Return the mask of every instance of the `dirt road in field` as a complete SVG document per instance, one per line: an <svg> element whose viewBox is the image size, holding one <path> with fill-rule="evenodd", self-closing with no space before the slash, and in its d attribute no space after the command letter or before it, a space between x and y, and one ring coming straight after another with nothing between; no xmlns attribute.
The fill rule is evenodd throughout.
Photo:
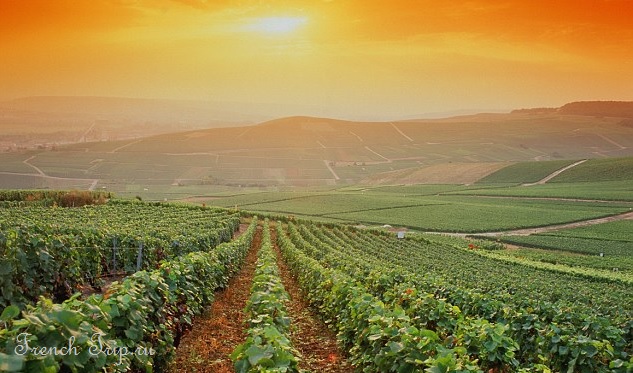
<svg viewBox="0 0 633 373"><path fill-rule="evenodd" d="M525 186L530 186L544 184L555 177L566 171L587 161L587 159L583 159L572 164L555 171L549 175L542 179L536 182L532 183L525 183L521 185Z"/></svg>

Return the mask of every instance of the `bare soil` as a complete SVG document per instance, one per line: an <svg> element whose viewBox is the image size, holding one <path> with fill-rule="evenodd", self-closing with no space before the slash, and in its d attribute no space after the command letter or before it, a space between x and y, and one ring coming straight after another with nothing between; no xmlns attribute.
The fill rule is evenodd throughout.
<svg viewBox="0 0 633 373"><path fill-rule="evenodd" d="M237 231L233 233L233 239L237 239L238 238L245 233L248 228L250 224L246 223L241 223Z"/></svg>
<svg viewBox="0 0 633 373"><path fill-rule="evenodd" d="M271 229L271 236L283 285L290 297L290 301L287 306L288 313L291 319L291 343L302 355L299 367L311 372L340 373L354 372L353 368L347 361L344 355L338 346L335 333L326 326L311 310L295 278L282 258L280 250L276 243L277 233L275 229Z"/></svg>
<svg viewBox="0 0 633 373"><path fill-rule="evenodd" d="M245 340L244 308L249 297L257 258L257 252L260 247L262 236L259 226L242 270L229 282L227 289L217 293L214 302L204 314L194 320L193 329L183 337L176 353L176 357L170 366L170 372L207 373L231 373L235 372L229 356L238 344ZM291 343L301 354L300 368L313 372L334 373L350 373L354 371L337 345L336 336L310 309L295 279L284 262L276 242L276 231L271 228L271 237L273 241L282 282L290 297L287 307L291 322ZM245 225L240 231L248 227Z"/></svg>
<svg viewBox="0 0 633 373"><path fill-rule="evenodd" d="M177 351L176 357L170 367L170 372L182 372L195 373L199 372L218 373L225 373L234 372L233 364L229 356L237 346L245 340L244 309L249 296L257 258L257 252L261 245L261 229L258 227L249 252L242 268L238 274L231 279L226 289L217 293L214 302L204 314L194 320L193 329L182 339Z"/></svg>

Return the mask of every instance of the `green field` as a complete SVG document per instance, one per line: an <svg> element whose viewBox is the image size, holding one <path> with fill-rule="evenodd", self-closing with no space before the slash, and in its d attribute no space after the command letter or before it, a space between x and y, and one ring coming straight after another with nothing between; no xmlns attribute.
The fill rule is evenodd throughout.
<svg viewBox="0 0 633 373"><path fill-rule="evenodd" d="M583 238L603 240L627 242L633 242L633 220L623 220L585 227L581 227L554 232L547 235L575 238ZM633 252L633 247L631 249Z"/></svg>
<svg viewBox="0 0 633 373"><path fill-rule="evenodd" d="M472 198L435 197L426 199L428 205L387 209L326 214L326 216L369 224L388 224L404 226L418 230L460 232L478 232L515 229L541 226L588 219L628 211L628 206L598 206L569 202L529 201L519 200L501 201Z"/></svg>
<svg viewBox="0 0 633 373"><path fill-rule="evenodd" d="M535 227L578 221L612 215L629 211L633 206L632 202L602 202L521 198L491 198L475 195L441 194L446 193L479 193L481 189L469 190L474 187L455 185L420 185L365 188L352 188L309 190L246 193L227 196L201 197L195 201L223 207L235 207L250 211L258 211L276 214L288 214L309 218L316 218L320 221L333 221L374 225L391 224L424 231L479 232ZM497 187L489 191L502 192L513 188ZM633 200L633 193L628 193L629 198Z"/></svg>
<svg viewBox="0 0 633 373"><path fill-rule="evenodd" d="M601 249L607 252L606 256L601 257L598 255L590 252L580 253L564 250L560 246L555 249L543 247L543 249L529 248L520 248L502 251L503 255L511 257L528 259L532 261L555 264L560 264L573 267L597 269L609 271L616 273L624 273L633 276L633 255L625 256L609 255L610 250ZM568 240L560 242L563 244L572 244L575 246L580 245L579 241ZM600 242L593 242L596 251L600 251ZM550 241L548 245L556 245L555 241ZM612 247L612 243L607 243L607 248ZM516 240L518 244L522 240ZM627 246L631 246L630 242Z"/></svg>
<svg viewBox="0 0 633 373"><path fill-rule="evenodd" d="M447 193L454 194L472 195L483 196L500 196L523 197L548 198L587 199L603 200L626 201L633 201L633 184L631 179L626 180L595 182L559 183L548 183L540 185L526 186L513 186L494 188L470 188L465 190Z"/></svg>
<svg viewBox="0 0 633 373"><path fill-rule="evenodd" d="M274 212L283 221L262 223L248 214L240 219L237 211L178 204L109 201L105 205L66 208L30 202L32 192L6 193L6 199L23 199L0 207L0 247L5 253L0 280L12 290L2 292L3 318L8 331L0 334L0 358L11 356L12 338L26 330L38 336L33 345L45 341L59 347L65 333L105 330L115 344L142 344L157 349L158 355L148 360L122 360L123 365L132 369L164 368L177 351L174 341L182 335L181 327L206 328L197 315L214 300L213 290L244 294L250 322L242 326L250 338L233 346L237 365L296 366L293 329L298 316L317 318L337 327L339 347L351 352L343 358L358 369L385 371L395 364L408 371L468 362L470 373L486 371L529 371L546 367L552 371L567 371L574 365L586 371L609 372L609 366L622 364L631 351L630 322L632 314L633 254L632 219L526 237L503 236L501 240L543 239L555 245L567 241L570 246L502 249L496 242L410 232L403 240L381 229L360 229L331 221L414 224L417 229L472 231L543 225L628 211L632 203L485 197L442 194L465 186L439 185L361 188L264 191L253 189L247 193L231 194L235 189L217 190L217 195L196 197L197 204L214 201L242 209ZM52 369L77 363L59 358L39 361L30 358L12 357L13 371ZM281 267L296 277L294 298L302 293L316 315L299 314L282 285ZM259 252L251 281L228 282L229 275L237 273L249 250ZM103 297L96 276L111 272L114 266L129 276L111 286ZM53 296L60 302L87 286L96 288L96 295L78 295L62 304L36 302L39 296ZM274 360L254 359L251 354L260 350L284 354ZM144 327L161 328L161 320L173 320L157 334L140 332ZM289 214L331 222L325 225L293 219ZM59 276L73 288L60 295ZM593 242L593 247L577 251L578 242ZM384 359L374 360L374 348L385 352ZM234 319L233 313L218 313L223 320ZM416 358L427 349L432 352L427 359ZM240 227L244 234L235 239L232 234ZM62 324L70 316L82 322ZM96 368L81 366L81 371L98 372ZM589 345L592 354L581 355ZM115 364L106 358L100 364Z"/></svg>
<svg viewBox="0 0 633 373"><path fill-rule="evenodd" d="M477 183L481 184L502 183L531 183L536 182L544 178L550 174L574 162L570 160L556 160L554 161L530 162L523 162L514 164L506 167L479 180Z"/></svg>
<svg viewBox="0 0 633 373"><path fill-rule="evenodd" d="M587 255L598 256L603 253L606 258L616 257L614 258L627 257L633 255L633 220L623 220L619 221L595 225L526 236L508 237L502 237L503 241L519 245Z"/></svg>
<svg viewBox="0 0 633 373"><path fill-rule="evenodd" d="M568 170L552 179L551 182L556 183L591 182L600 181L630 180L633 176L633 158L627 158L592 159Z"/></svg>

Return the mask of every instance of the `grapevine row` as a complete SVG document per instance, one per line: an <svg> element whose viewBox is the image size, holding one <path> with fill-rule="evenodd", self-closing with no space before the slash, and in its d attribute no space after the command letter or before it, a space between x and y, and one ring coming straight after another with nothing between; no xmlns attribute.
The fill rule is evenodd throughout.
<svg viewBox="0 0 633 373"><path fill-rule="evenodd" d="M283 287L276 262L276 256L273 250L270 233L268 220L265 220L263 227L263 236L262 245L258 253L258 259L248 302L245 309L248 328L246 341L238 346L231 355L235 363L235 368L237 373L258 372L298 372L298 353L291 345L289 335L290 319L287 314L286 306L289 296Z"/></svg>
<svg viewBox="0 0 633 373"><path fill-rule="evenodd" d="M522 347L516 355L522 366L535 367L547 365L556 370L588 369L592 371L605 371L619 367L624 373L626 365L630 365L630 347L629 324L614 326L606 319L593 315L576 312L545 302L534 302L527 299L517 299L508 294L501 299L460 286L429 275L421 275L415 271L415 263L424 259L416 256L414 250L403 250L399 241L386 242L372 235L355 232L330 231L322 228L300 226L298 230L291 225L289 229L290 237L308 253L329 266L343 270L368 286L373 294L386 301L399 286L401 291L419 292L423 294L431 293L439 300L445 299L467 316L487 320L508 329L506 334ZM392 271L383 271L384 267L392 268ZM376 241L383 243L377 246Z"/></svg>
<svg viewBox="0 0 633 373"><path fill-rule="evenodd" d="M179 206L150 205L141 203L116 203L112 201L106 205L77 208L59 208L31 207L0 209L0 308L13 304L22 307L35 302L39 296L47 296L59 300L65 299L84 285L101 286L100 276L107 273L128 273L136 271L137 258L142 250L141 269L157 268L159 261L199 250L208 251L222 242L228 241L239 225L239 216L225 211Z"/></svg>
<svg viewBox="0 0 633 373"><path fill-rule="evenodd" d="M238 270L247 253L254 235L257 222L254 218L247 231L236 240L222 244L211 252L195 252L163 262L158 269L151 271L140 271L130 276L120 283L113 284L105 295L93 295L82 301L74 297L61 304L54 304L48 300L42 300L35 306L29 306L23 312L16 306L8 306L0 316L0 321L6 326L0 330L0 370L12 372L57 371L63 367L75 372L90 372L161 371L173 356L183 332L192 325L192 316L200 313L205 306L212 302L214 290L227 286L229 277ZM40 354L43 347L48 351L63 351L62 347L68 347L71 340L76 353L60 354ZM23 342L29 343L27 350Z"/></svg>
<svg viewBox="0 0 633 373"><path fill-rule="evenodd" d="M410 372L426 368L432 368L436 371L483 372L478 360L471 357L462 340L476 335L474 322L470 323L472 330L462 329L458 334L446 336L427 328L415 326L418 322L407 315L403 307L395 302L387 304L369 292L367 287L339 270L325 267L298 248L278 223L278 242L285 259L306 294L309 301L318 311L325 320L336 328L339 340L349 352L351 363L366 372L387 371ZM298 244L307 250L319 250L306 242L299 241ZM508 356L512 355L512 346L508 346Z"/></svg>

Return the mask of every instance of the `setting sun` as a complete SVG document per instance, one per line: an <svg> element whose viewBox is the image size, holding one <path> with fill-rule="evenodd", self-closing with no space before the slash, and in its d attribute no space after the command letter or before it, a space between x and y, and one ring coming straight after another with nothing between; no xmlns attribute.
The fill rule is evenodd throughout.
<svg viewBox="0 0 633 373"><path fill-rule="evenodd" d="M287 33L294 31L306 23L306 17L266 17L257 19L246 27L246 30L251 31L276 34Z"/></svg>
<svg viewBox="0 0 633 373"><path fill-rule="evenodd" d="M633 0L0 0L0 327L0 373L47 371L118 372L388 372L540 373L563 372L633 373L633 32Z"/></svg>
<svg viewBox="0 0 633 373"><path fill-rule="evenodd" d="M633 5L629 0L546 1L542 0L476 0L449 2L397 0L387 2L354 0L336 1L283 0L272 2L258 1L158 0L112 1L38 0L0 1L0 45L4 53L0 63L0 100L29 96L98 96L166 98L273 104L285 109L277 114L296 113L377 120L459 110L511 110L517 107L557 106L575 100L633 100L633 75L629 68L633 53L633 27L630 21Z"/></svg>

